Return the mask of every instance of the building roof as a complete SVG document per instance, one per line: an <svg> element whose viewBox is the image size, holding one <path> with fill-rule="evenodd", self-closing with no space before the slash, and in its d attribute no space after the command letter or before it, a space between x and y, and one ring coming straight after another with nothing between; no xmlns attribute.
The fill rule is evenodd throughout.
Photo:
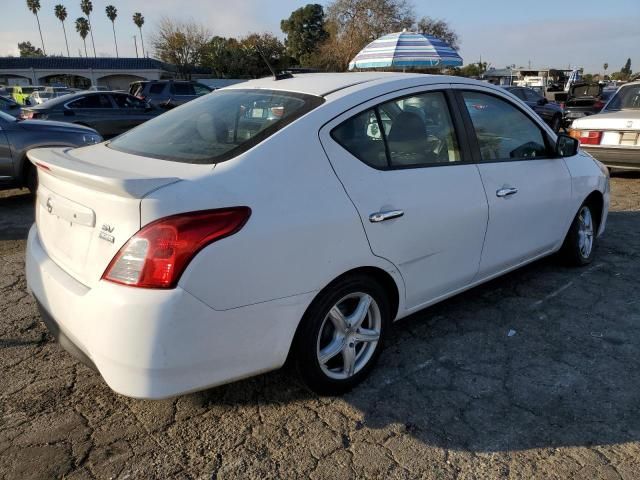
<svg viewBox="0 0 640 480"><path fill-rule="evenodd" d="M487 77L504 77L517 76L517 71L512 69L506 68L504 69L490 69L484 72L484 76Z"/></svg>
<svg viewBox="0 0 640 480"><path fill-rule="evenodd" d="M7 69L28 69L32 68L36 69L73 70L89 69L100 70L154 70L175 71L175 66L150 58L119 58L103 57L95 58L73 57L0 57L0 70Z"/></svg>

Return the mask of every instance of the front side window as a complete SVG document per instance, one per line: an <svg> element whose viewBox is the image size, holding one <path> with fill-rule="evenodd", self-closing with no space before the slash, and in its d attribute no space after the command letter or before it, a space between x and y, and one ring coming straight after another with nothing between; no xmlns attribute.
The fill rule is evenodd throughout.
<svg viewBox="0 0 640 480"><path fill-rule="evenodd" d="M541 130L536 123L515 106L508 102L491 95L478 92L463 92L464 102L472 122L479 145L482 161L491 161L542 158L547 157L547 147Z"/></svg>
<svg viewBox="0 0 640 480"><path fill-rule="evenodd" d="M446 98L443 92L432 92L398 99L380 105L348 119L332 131L332 138L363 162L375 168L411 167L448 164L461 161L461 156Z"/></svg>
<svg viewBox="0 0 640 480"><path fill-rule="evenodd" d="M194 91L195 89L195 94L199 96L207 94L211 92L211 89L202 84L197 83L193 85Z"/></svg>
<svg viewBox="0 0 640 480"><path fill-rule="evenodd" d="M146 108L146 103L130 95L122 94L114 94L113 98L116 104L119 108L123 108L130 109L135 108L142 109Z"/></svg>
<svg viewBox="0 0 640 480"><path fill-rule="evenodd" d="M151 94L156 94L154 95L162 94L165 88L166 84L164 83L153 83L150 85L149 92Z"/></svg>
<svg viewBox="0 0 640 480"><path fill-rule="evenodd" d="M527 101L532 102L538 102L542 97L535 91L531 89L524 89L525 97Z"/></svg>
<svg viewBox="0 0 640 480"><path fill-rule="evenodd" d="M186 163L211 164L229 159L256 145L282 128L323 103L322 97L291 92L264 90L231 89L217 91L192 101L181 107L167 112L148 121L111 141L108 146L117 150L149 157Z"/></svg>
<svg viewBox="0 0 640 480"><path fill-rule="evenodd" d="M196 93L193 84L183 83L173 83L172 86L172 93L176 95L196 95Z"/></svg>

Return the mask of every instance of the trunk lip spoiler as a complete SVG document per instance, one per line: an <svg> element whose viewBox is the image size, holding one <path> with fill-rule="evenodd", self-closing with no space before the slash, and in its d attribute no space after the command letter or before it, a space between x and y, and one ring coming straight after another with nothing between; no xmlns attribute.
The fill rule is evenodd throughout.
<svg viewBox="0 0 640 480"><path fill-rule="evenodd" d="M64 147L62 148L38 148L27 151L27 156L30 162L45 173L52 176L68 180L80 185L103 192L131 198L141 199L150 193L164 186L182 181L179 177L152 177L114 169L108 167L87 162L70 155L69 151L73 148Z"/></svg>

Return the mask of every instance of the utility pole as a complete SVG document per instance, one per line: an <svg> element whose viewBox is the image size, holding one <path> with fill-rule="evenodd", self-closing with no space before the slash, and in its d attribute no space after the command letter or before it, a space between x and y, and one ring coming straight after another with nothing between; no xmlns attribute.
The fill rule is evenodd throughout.
<svg viewBox="0 0 640 480"><path fill-rule="evenodd" d="M134 43L136 54L136 58L140 58L138 56L137 41L137 37L135 34L133 37L134 41Z"/></svg>

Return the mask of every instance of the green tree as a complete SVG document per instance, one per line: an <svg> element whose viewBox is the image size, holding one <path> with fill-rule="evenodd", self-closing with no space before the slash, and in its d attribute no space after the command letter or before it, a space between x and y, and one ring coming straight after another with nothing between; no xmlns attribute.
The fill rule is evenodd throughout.
<svg viewBox="0 0 640 480"><path fill-rule="evenodd" d="M112 23L112 25L116 55L117 59L119 56L118 51L117 40L115 30L115 21L117 17L117 11L116 7L112 5L108 5L105 9L106 14L108 18Z"/></svg>
<svg viewBox="0 0 640 480"><path fill-rule="evenodd" d="M89 27L89 31L91 35L92 46L93 46L94 57L97 57L95 46L90 18L90 14L93 9L93 5L91 0L81 0L80 4L82 12L86 15Z"/></svg>
<svg viewBox="0 0 640 480"><path fill-rule="evenodd" d="M144 18L140 12L136 12L133 16L133 21L134 23L139 29L141 41L142 51L143 57L145 57L145 52L143 36L142 31L142 27L144 24Z"/></svg>
<svg viewBox="0 0 640 480"><path fill-rule="evenodd" d="M59 4L55 6L54 11L56 18L61 22L65 39L65 42L67 50L68 57L70 57L70 53L68 43L66 32L65 24L64 23L67 17L67 11L64 5Z"/></svg>
<svg viewBox="0 0 640 480"><path fill-rule="evenodd" d="M18 43L18 48L20 53L20 57L40 57L45 56L41 48L37 48L28 41Z"/></svg>
<svg viewBox="0 0 640 480"><path fill-rule="evenodd" d="M630 77L632 73L631 66L631 60L629 57L626 62L624 67L621 69L621 73L622 73L628 77Z"/></svg>
<svg viewBox="0 0 640 480"><path fill-rule="evenodd" d="M297 60L298 64L303 65L308 64L314 54L318 51L319 47L328 37L328 33L325 27L325 14L322 5L316 4L309 4L292 12L288 19L281 20L281 29L287 36L285 42L286 48L290 56Z"/></svg>
<svg viewBox="0 0 640 480"><path fill-rule="evenodd" d="M76 18L75 25L76 30L83 40L84 43L85 57L88 57L86 42L86 38L89 33L90 29L89 23L87 19L83 17Z"/></svg>
<svg viewBox="0 0 640 480"><path fill-rule="evenodd" d="M417 32L423 34L433 36L443 41L456 50L459 50L459 45L460 41L458 35L445 20L432 18L433 17L424 16L417 23Z"/></svg>
<svg viewBox="0 0 640 480"><path fill-rule="evenodd" d="M46 52L43 39L38 13L41 8L40 1L38 0L27 0L27 6L30 11L34 14L36 18L40 36L41 40L42 48L43 55L46 55Z"/></svg>

